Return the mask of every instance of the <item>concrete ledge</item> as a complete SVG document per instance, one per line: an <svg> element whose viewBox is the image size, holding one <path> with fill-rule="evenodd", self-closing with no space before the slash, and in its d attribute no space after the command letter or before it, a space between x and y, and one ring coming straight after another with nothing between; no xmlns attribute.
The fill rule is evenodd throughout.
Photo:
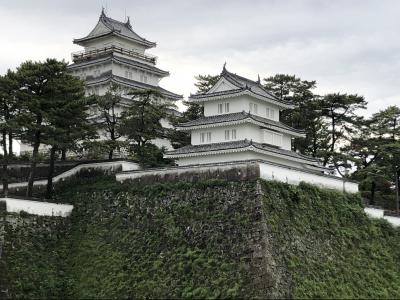
<svg viewBox="0 0 400 300"><path fill-rule="evenodd" d="M66 217L70 215L73 209L73 205L61 204L37 201L17 199L11 198L0 198L0 202L6 202L6 211L9 212L18 213L22 211L26 212L30 214L42 216L53 216Z"/></svg>

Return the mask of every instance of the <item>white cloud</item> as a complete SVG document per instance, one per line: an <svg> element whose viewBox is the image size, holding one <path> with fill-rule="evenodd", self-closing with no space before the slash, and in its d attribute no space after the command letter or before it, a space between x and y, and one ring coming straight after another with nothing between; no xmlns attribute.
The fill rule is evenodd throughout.
<svg viewBox="0 0 400 300"><path fill-rule="evenodd" d="M229 70L255 79L257 75L268 76L277 73L295 74L304 79L318 81L318 93L337 92L357 93L365 96L369 103L369 114L387 106L400 103L399 79L400 75L400 42L398 38L400 29L400 1L341 0L337 1L318 0L286 1L209 1L120 1L108 2L107 9L112 18L124 19L125 13L130 16L135 30L148 39L156 41L159 46L151 52L159 56L159 66L171 72L171 76L161 81L164 87L186 96L194 90L194 76L198 74L218 74L226 60ZM95 25L102 6L106 6L106 1L52 1L48 0L14 1L0 0L0 23L3 41L1 51L0 74L28 59L38 60L53 57L69 60L71 52L79 50L77 46L72 44L72 39L86 35Z"/></svg>

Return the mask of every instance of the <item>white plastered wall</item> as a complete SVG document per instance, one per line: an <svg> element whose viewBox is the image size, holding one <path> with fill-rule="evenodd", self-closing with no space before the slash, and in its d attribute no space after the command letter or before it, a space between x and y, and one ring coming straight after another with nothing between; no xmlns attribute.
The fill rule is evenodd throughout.
<svg viewBox="0 0 400 300"><path fill-rule="evenodd" d="M254 111L251 113L261 117L268 118L270 117L266 115L267 107L274 110L274 120L279 122L279 107L273 104L251 97L247 95L243 95L241 96L204 102L204 116L212 116L222 114L218 112L218 104L223 103L229 103L229 112L222 111L225 113L235 113L244 111L249 112L250 107L250 103L257 104L257 115ZM223 104L223 108L225 108Z"/></svg>
<svg viewBox="0 0 400 300"><path fill-rule="evenodd" d="M358 192L358 184L353 182L346 181L341 178L337 177L329 176L325 176L313 173L306 172L299 170L287 168L280 166L264 163L260 163L260 177L267 180L275 180L292 184L298 184L301 182L305 182L319 186L334 189L351 193L355 193Z"/></svg>
<svg viewBox="0 0 400 300"><path fill-rule="evenodd" d="M6 202L6 211L9 212L18 213L22 211L26 212L30 214L38 215L43 216L55 216L66 217L70 215L73 209L73 205L61 204L37 201L26 200L10 198L0 198L0 202Z"/></svg>

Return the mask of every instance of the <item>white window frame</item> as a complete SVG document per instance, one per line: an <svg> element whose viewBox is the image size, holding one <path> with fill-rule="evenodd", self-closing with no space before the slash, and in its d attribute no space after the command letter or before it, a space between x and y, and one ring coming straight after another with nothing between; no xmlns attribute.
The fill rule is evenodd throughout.
<svg viewBox="0 0 400 300"><path fill-rule="evenodd" d="M232 129L231 135L231 139L234 140L236 140L237 136L237 130L236 129Z"/></svg>
<svg viewBox="0 0 400 300"><path fill-rule="evenodd" d="M270 111L270 119L275 120L275 111L276 110L272 109Z"/></svg>
<svg viewBox="0 0 400 300"><path fill-rule="evenodd" d="M230 130L225 130L225 140L230 140Z"/></svg>
<svg viewBox="0 0 400 300"><path fill-rule="evenodd" d="M227 102L225 104L224 102L225 113L229 113L230 108L230 104L231 103Z"/></svg>
<svg viewBox="0 0 400 300"><path fill-rule="evenodd" d="M202 132L200 134L200 143L204 143L205 141L205 134L206 133Z"/></svg>
<svg viewBox="0 0 400 300"><path fill-rule="evenodd" d="M273 136L273 143L275 146L282 147L283 141L283 135L279 133L274 133Z"/></svg>
<svg viewBox="0 0 400 300"><path fill-rule="evenodd" d="M218 113L221 114L223 113L223 104L222 103L218 103Z"/></svg>
<svg viewBox="0 0 400 300"><path fill-rule="evenodd" d="M207 142L211 142L212 139L211 132L207 132L207 136L206 134L207 138Z"/></svg>
<svg viewBox="0 0 400 300"><path fill-rule="evenodd" d="M250 113L257 114L258 114L258 105L255 103L250 102L249 105L249 109Z"/></svg>

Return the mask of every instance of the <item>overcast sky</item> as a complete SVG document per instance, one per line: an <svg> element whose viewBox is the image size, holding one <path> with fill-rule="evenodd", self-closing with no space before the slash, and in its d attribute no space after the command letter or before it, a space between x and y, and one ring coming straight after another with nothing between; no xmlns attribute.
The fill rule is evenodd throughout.
<svg viewBox="0 0 400 300"><path fill-rule="evenodd" d="M108 16L124 21L126 15L130 16L133 29L148 40L157 42L157 47L149 52L158 56L158 67L170 71L171 76L161 81L162 86L185 97L194 92L194 75L199 74L219 74L226 60L228 70L256 80L258 72L261 78L279 73L294 74L305 80L317 80L319 94L334 92L357 93L364 96L369 103L368 115L389 105L400 104L400 1L378 0L373 1L361 0L326 1L298 0L230 1L224 0L138 1L54 0L0 0L0 27L2 37L0 57L0 73L4 73L8 68L14 68L27 59L42 60L48 57L70 60L70 53L82 49L72 43L72 39L86 36L97 22L102 6L106 7Z"/></svg>

